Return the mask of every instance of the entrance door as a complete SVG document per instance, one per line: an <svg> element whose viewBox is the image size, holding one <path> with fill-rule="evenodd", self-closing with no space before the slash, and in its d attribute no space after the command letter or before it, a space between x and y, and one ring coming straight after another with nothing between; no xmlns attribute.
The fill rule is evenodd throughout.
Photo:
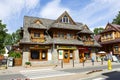
<svg viewBox="0 0 120 80"><path fill-rule="evenodd" d="M69 63L69 53L68 52L64 52L64 63Z"/></svg>
<svg viewBox="0 0 120 80"><path fill-rule="evenodd" d="M79 51L79 58L81 64L84 60L84 52L83 51Z"/></svg>

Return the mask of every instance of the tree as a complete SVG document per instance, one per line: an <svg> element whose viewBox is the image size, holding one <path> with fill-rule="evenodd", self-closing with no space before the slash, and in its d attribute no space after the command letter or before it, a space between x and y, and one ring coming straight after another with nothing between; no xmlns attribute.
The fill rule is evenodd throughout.
<svg viewBox="0 0 120 80"><path fill-rule="evenodd" d="M13 41L12 39L12 35L8 33L7 34L5 40L5 45L12 45Z"/></svg>
<svg viewBox="0 0 120 80"><path fill-rule="evenodd" d="M13 34L7 34L5 41L5 44L8 45L12 45L17 43L21 38L20 33L20 29L16 30L16 32L11 33Z"/></svg>
<svg viewBox="0 0 120 80"><path fill-rule="evenodd" d="M13 32L12 35L13 44L17 43L21 38L20 34L21 30L19 29L17 30L15 31L17 32Z"/></svg>
<svg viewBox="0 0 120 80"><path fill-rule="evenodd" d="M115 19L113 19L112 23L115 24L116 24L120 25L120 10L119 12Z"/></svg>
<svg viewBox="0 0 120 80"><path fill-rule="evenodd" d="M0 20L0 54L4 52L4 48L5 44L4 46L5 41L4 43L5 39L7 33L5 32L7 32L6 25L1 23L3 22Z"/></svg>
<svg viewBox="0 0 120 80"><path fill-rule="evenodd" d="M94 28L94 34L96 35L103 31L105 29L101 27L99 28Z"/></svg>

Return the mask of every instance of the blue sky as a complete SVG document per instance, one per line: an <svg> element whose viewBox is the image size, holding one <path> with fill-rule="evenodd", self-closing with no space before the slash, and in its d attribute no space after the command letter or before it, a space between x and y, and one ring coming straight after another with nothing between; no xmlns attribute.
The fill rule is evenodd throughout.
<svg viewBox="0 0 120 80"><path fill-rule="evenodd" d="M18 29L23 26L23 18L25 15L30 16L40 17L43 18L56 19L65 11L67 11L75 22L82 22L83 24L87 24L92 31L95 27L105 27L105 26L108 22L112 22L112 21L118 13L119 10L120 12L120 1L118 0L0 0L0 19L3 21L1 22L7 25L8 32L10 33L14 32Z"/></svg>

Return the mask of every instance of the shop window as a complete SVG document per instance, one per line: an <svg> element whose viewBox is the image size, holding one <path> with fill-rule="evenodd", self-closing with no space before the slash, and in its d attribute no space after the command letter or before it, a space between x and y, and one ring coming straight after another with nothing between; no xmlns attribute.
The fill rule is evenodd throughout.
<svg viewBox="0 0 120 80"><path fill-rule="evenodd" d="M42 60L46 60L47 58L47 52L43 50L42 53L41 58Z"/></svg>
<svg viewBox="0 0 120 80"><path fill-rule="evenodd" d="M65 59L69 58L68 57L68 53L65 53L64 56Z"/></svg>
<svg viewBox="0 0 120 80"><path fill-rule="evenodd" d="M90 59L90 53L84 53L86 59Z"/></svg>
<svg viewBox="0 0 120 80"><path fill-rule="evenodd" d="M31 59L39 59L39 52L40 51L35 50L31 51Z"/></svg>
<svg viewBox="0 0 120 80"><path fill-rule="evenodd" d="M40 37L40 33L34 33L34 37Z"/></svg>
<svg viewBox="0 0 120 80"><path fill-rule="evenodd" d="M114 46L115 51L118 51L119 50L119 46L117 45Z"/></svg>
<svg viewBox="0 0 120 80"><path fill-rule="evenodd" d="M71 49L70 54L70 59L73 59L73 51Z"/></svg>

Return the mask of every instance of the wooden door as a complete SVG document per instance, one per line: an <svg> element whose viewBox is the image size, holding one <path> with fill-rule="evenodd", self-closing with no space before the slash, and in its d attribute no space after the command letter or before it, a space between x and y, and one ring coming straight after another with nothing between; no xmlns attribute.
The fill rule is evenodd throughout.
<svg viewBox="0 0 120 80"><path fill-rule="evenodd" d="M69 63L69 52L64 52L64 63Z"/></svg>
<svg viewBox="0 0 120 80"><path fill-rule="evenodd" d="M83 51L79 51L79 59L81 63L84 61L84 52Z"/></svg>

